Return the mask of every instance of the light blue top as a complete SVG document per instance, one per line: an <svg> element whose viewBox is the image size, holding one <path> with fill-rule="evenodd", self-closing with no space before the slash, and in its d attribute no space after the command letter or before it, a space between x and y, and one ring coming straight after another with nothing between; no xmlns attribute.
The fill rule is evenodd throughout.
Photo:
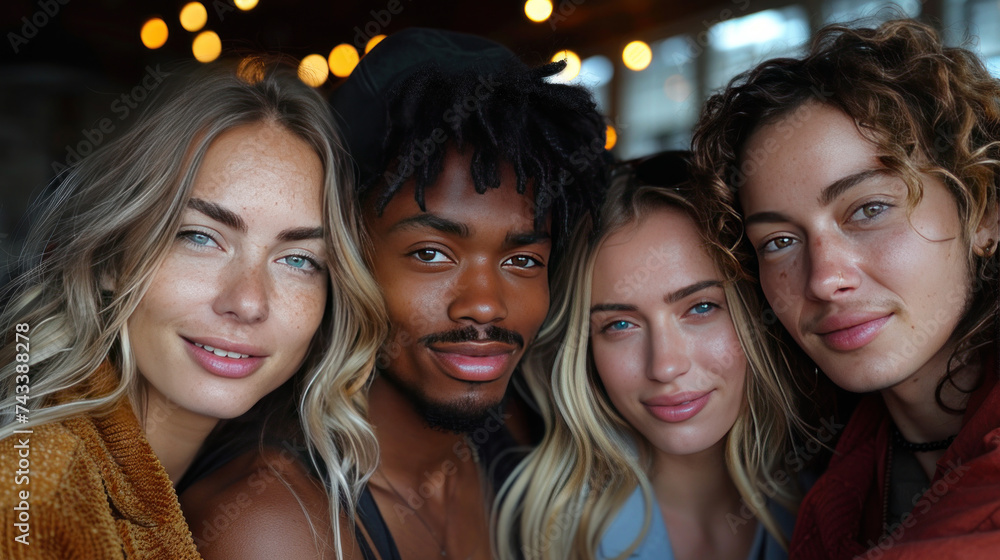
<svg viewBox="0 0 1000 560"><path fill-rule="evenodd" d="M624 504L610 525L599 545L598 557L602 560L615 558L629 547L641 531L645 514L645 505L641 490L638 486ZM674 560L673 552L662 515L657 504L652 504L649 530L639 545L628 558L646 560ZM755 537L747 560L787 560L787 554L778 542L766 531L761 523L757 523ZM784 534L790 537L795 517L774 502L768 501L768 507ZM743 518L739 516L739 512L734 512L734 517L731 521L736 527Z"/></svg>

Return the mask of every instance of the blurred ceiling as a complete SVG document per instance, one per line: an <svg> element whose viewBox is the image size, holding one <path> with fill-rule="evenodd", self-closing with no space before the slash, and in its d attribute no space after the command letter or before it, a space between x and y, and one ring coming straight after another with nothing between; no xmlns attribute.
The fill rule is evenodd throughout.
<svg viewBox="0 0 1000 560"><path fill-rule="evenodd" d="M220 34L224 51L276 51L299 58L311 53L326 55L339 43L356 43L374 32L391 33L410 26L438 27L483 35L509 46L530 63L544 62L556 51L569 47L584 56L602 49L617 49L633 38L643 38L675 22L733 6L737 0L554 0L554 11L548 22L534 23L525 18L523 0L469 2L462 0L380 0L357 2L292 0L261 0L253 10L244 12L235 8L232 0L203 0L209 16L205 27ZM150 64L191 59L191 42L195 34L182 29L177 17L186 0L4 0L0 12L0 29L5 39L0 48L0 67L51 65L87 70L117 81L132 82ZM165 45L156 51L145 48L138 39L141 25L153 15L165 19L171 32Z"/></svg>

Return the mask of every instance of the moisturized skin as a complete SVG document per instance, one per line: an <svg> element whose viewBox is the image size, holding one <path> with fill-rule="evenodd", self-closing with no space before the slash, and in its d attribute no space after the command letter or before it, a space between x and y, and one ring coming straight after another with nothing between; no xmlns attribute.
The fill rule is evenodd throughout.
<svg viewBox="0 0 1000 560"><path fill-rule="evenodd" d="M128 323L131 344L139 370L148 387L148 408L168 411L169 426L193 429L213 425L218 419L238 416L293 375L301 364L324 313L329 280L326 270L321 197L323 176L322 162L308 144L277 125L260 123L236 128L221 134L209 148L200 167L174 243ZM147 418L147 430L156 450L159 428Z"/></svg>
<svg viewBox="0 0 1000 560"><path fill-rule="evenodd" d="M707 252L691 218L679 210L667 207L650 211L642 221L610 235L599 248L594 269L591 300L591 343L594 365L613 405L626 421L654 446L660 456L695 455L710 450L722 454L721 445L740 412L747 364L730 318L719 272Z"/></svg>
<svg viewBox="0 0 1000 560"><path fill-rule="evenodd" d="M762 287L778 318L796 341L836 384L851 391L862 392L892 388L902 402L932 397L955 345L952 334L966 308L970 291L967 240L963 240L955 200L938 178L922 176L923 199L909 212L904 181L888 174L877 159L876 145L862 137L852 120L837 108L812 102L796 112L809 115L797 126L766 125L750 136L744 155L766 153L739 192L749 239L758 252ZM983 246L991 232L982 226L972 240L973 246Z"/></svg>
<svg viewBox="0 0 1000 560"><path fill-rule="evenodd" d="M478 194L469 182L470 153L463 155L452 150L446 155L443 171L425 193L426 213L415 202L413 182L407 184L391 199L381 216L376 216L372 204L366 204L366 220L374 245L373 272L385 295L392 333L378 365L385 376L412 398L443 411L473 417L501 401L512 372L543 322L549 303L547 268L551 243L547 232L535 231L532 195L516 193L516 180L508 166L504 168L500 187Z"/></svg>

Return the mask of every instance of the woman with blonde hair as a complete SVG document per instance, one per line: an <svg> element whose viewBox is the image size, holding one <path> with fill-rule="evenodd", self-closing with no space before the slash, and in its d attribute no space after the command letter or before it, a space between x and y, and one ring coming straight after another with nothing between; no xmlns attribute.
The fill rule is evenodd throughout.
<svg viewBox="0 0 1000 560"><path fill-rule="evenodd" d="M23 466L24 476L0 487L4 531L3 558L200 558L173 490L219 419L239 417L266 395L288 382L299 396L298 409L311 458L322 465L331 499L329 507L334 520L353 503L374 463L377 445L364 417L362 392L383 334L383 303L358 251L359 227L354 215L345 158L325 101L282 65L258 60L237 65L219 62L178 78L128 132L72 167L46 202L30 238L22 273L9 288L0 324L3 343L0 353L0 466L11 475Z"/></svg>
<svg viewBox="0 0 1000 560"><path fill-rule="evenodd" d="M667 152L630 164L611 187L597 226L585 223L578 232L549 319L525 365L525 376L541 406L547 434L504 489L497 513L499 557L504 558L546 559L582 558L782 558L789 533L796 490L794 470L784 465L797 403L767 340L758 335L757 319L747 313L752 292L745 289L734 256L709 242L714 220L688 182L687 153Z"/></svg>

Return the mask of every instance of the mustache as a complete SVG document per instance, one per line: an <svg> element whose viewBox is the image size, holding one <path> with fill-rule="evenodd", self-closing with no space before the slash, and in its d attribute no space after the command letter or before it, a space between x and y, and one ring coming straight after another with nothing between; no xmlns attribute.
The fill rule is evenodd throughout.
<svg viewBox="0 0 1000 560"><path fill-rule="evenodd" d="M418 339L419 343L426 345L442 343L484 342L489 341L498 342L506 344L516 345L520 348L524 348L524 339L519 333L496 326L490 325L483 330L481 336L479 330L472 326L460 329L429 334Z"/></svg>

